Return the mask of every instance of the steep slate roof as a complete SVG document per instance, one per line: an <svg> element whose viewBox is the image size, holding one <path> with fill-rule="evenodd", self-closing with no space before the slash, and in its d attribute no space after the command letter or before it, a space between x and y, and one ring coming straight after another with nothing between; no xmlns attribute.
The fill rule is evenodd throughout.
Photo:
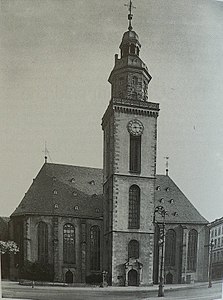
<svg viewBox="0 0 223 300"><path fill-rule="evenodd" d="M102 185L103 181L103 173L102 169L75 166L59 164L45 163L19 205L11 216L17 216L26 214L39 215L53 215L70 216L94 218L103 218L103 189ZM206 224L209 222L200 215L200 214L168 175L156 175L155 188L155 207L159 205L163 206L168 212L166 219L166 223L177 223L186 224L190 223L197 224ZM156 214L156 220L161 220L158 214ZM76 207L80 208L77 210L73 209Z"/></svg>
<svg viewBox="0 0 223 300"><path fill-rule="evenodd" d="M191 223L196 224L208 224L208 222L197 210L173 181L169 176L163 175L156 175L155 191L155 207L159 206L163 206L168 213L165 218L166 223L176 223L187 224ZM162 220L162 219L157 212L156 216L156 220Z"/></svg>
<svg viewBox="0 0 223 300"><path fill-rule="evenodd" d="M102 202L103 198L102 193L102 170L100 169L58 164L45 163L36 177L19 205L13 213L12 216L25 215L23 214L42 215L49 215L72 216L92 218L101 218L103 214Z"/></svg>

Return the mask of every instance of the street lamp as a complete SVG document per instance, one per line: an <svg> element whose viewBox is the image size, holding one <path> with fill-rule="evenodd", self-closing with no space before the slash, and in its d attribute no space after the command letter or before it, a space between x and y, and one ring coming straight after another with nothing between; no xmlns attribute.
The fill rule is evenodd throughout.
<svg viewBox="0 0 223 300"><path fill-rule="evenodd" d="M164 297L164 274L163 276L164 268L164 255L165 237L165 217L167 214L167 212L163 206L157 206L154 211L154 224L155 222L155 214L157 213L161 216L163 220L160 225L159 228L158 243L161 248L161 252L160 269L159 284L158 293L158 297Z"/></svg>
<svg viewBox="0 0 223 300"><path fill-rule="evenodd" d="M210 250L209 253L209 275L208 273L209 277L209 281L208 288L211 288L212 286L212 261L213 251L214 243L213 239L212 239L209 245L208 245Z"/></svg>

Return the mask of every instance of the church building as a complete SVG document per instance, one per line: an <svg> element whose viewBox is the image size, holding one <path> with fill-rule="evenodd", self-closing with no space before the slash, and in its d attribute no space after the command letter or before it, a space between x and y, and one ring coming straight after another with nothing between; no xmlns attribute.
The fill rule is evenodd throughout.
<svg viewBox="0 0 223 300"><path fill-rule="evenodd" d="M27 261L32 263L39 262L52 267L54 281L73 283L86 283L91 276L100 276L103 271L110 285L126 286L131 285L150 285L159 281L161 260L164 259L164 282L169 283L178 283L207 280L208 260L208 234L207 221L199 213L169 176L167 170L165 175L156 175L157 122L159 113L159 104L149 101L148 88L151 76L146 65L140 57L141 45L137 34L132 27L132 15L130 8L128 30L123 35L120 46L120 55L116 54L114 65L108 80L111 85L111 99L102 119L102 128L104 137L103 148L103 169L92 168L50 163L46 160L21 202L10 217L10 237L19 244L20 253L10 260L10 278L19 278L19 271ZM161 258L160 233L159 223L165 225L164 254ZM164 218L155 212L157 207L162 207L167 213Z"/></svg>

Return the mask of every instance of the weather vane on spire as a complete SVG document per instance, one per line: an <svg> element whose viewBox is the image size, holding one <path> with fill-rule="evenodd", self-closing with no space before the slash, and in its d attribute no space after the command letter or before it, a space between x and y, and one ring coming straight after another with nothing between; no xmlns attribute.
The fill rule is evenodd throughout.
<svg viewBox="0 0 223 300"><path fill-rule="evenodd" d="M169 156L167 156L163 158L166 160L166 174L168 177L169 169Z"/></svg>
<svg viewBox="0 0 223 300"><path fill-rule="evenodd" d="M52 158L51 158L49 150L47 148L47 143L45 140L44 147L44 151L41 152L44 152L45 156L44 159L45 157L45 163L47 163L48 156L50 159L52 163Z"/></svg>
<svg viewBox="0 0 223 300"><path fill-rule="evenodd" d="M133 28L131 22L133 17L132 10L133 9L137 8L134 6L133 7L132 0L130 0L129 4L125 4L125 6L127 6L129 10L128 18L129 22L129 26L128 29L130 32Z"/></svg>

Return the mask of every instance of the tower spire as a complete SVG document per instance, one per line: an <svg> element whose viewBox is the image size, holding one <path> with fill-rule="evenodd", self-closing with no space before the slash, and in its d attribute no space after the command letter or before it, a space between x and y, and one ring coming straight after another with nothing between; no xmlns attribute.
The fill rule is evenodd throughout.
<svg viewBox="0 0 223 300"><path fill-rule="evenodd" d="M129 24L128 29L130 32L133 28L131 22L133 17L132 10L133 9L137 8L134 6L133 7L132 0L130 0L129 4L125 4L126 7L127 5L129 12L128 16Z"/></svg>

